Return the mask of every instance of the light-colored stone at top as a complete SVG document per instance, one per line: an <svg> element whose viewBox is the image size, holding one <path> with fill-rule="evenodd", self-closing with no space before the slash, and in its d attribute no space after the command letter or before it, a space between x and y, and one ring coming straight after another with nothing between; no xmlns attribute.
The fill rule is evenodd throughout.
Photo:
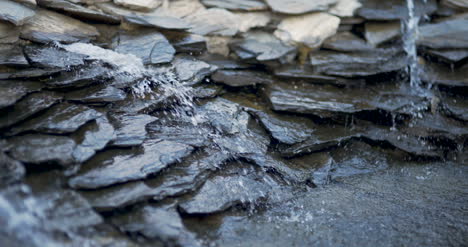
<svg viewBox="0 0 468 247"><path fill-rule="evenodd" d="M350 17L354 16L354 12L363 5L358 1L360 0L339 0L339 2L329 9L328 13L341 17Z"/></svg>
<svg viewBox="0 0 468 247"><path fill-rule="evenodd" d="M146 11L150 11L156 8L162 4L162 0L114 0L114 3L126 7L130 9L137 10Z"/></svg>
<svg viewBox="0 0 468 247"><path fill-rule="evenodd" d="M443 0L442 3L448 6L458 8L468 9L468 0Z"/></svg>
<svg viewBox="0 0 468 247"><path fill-rule="evenodd" d="M310 14L285 18L278 26L277 29L274 33L274 35L284 42L297 45L298 44L302 44L310 48L317 48L322 44L324 40L336 34L341 19L328 13L312 13Z"/></svg>
<svg viewBox="0 0 468 247"><path fill-rule="evenodd" d="M36 0L15 0L16 2L21 3L26 5L35 6L37 5Z"/></svg>
<svg viewBox="0 0 468 247"><path fill-rule="evenodd" d="M333 5L339 1L337 0L266 0L267 3L271 8L274 12L282 13L287 14L302 14L314 11L325 11L329 9Z"/></svg>

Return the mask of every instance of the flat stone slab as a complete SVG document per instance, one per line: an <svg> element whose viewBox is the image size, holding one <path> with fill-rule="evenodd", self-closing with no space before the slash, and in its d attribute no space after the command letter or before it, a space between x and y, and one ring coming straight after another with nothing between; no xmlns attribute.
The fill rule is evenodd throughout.
<svg viewBox="0 0 468 247"><path fill-rule="evenodd" d="M365 37L368 42L373 45L376 46L399 37L401 34L401 23L397 21L395 22L365 22Z"/></svg>
<svg viewBox="0 0 468 247"><path fill-rule="evenodd" d="M152 174L157 173L171 164L174 163L188 155L192 152L193 147L175 142L165 141L156 142L149 141L143 144L143 153L110 156L103 159L99 157L90 160L87 165L93 167L89 170L81 173L70 180L69 183L73 188L84 188L91 189L103 187L119 183L143 179ZM105 152L101 156L106 156Z"/></svg>
<svg viewBox="0 0 468 247"><path fill-rule="evenodd" d="M24 55L21 47L19 46L7 44L0 44L0 65L19 66L28 66L29 64Z"/></svg>
<svg viewBox="0 0 468 247"><path fill-rule="evenodd" d="M73 18L55 12L44 10L38 10L35 16L28 21L21 30L21 38L41 43L47 43L57 41L66 43L83 42L87 42L96 38L99 34L96 28Z"/></svg>
<svg viewBox="0 0 468 247"><path fill-rule="evenodd" d="M408 19L408 13L407 2L404 0L391 0L382 2L378 0L361 0L362 7L357 10L357 15L362 17L368 20L375 20L382 21L391 20ZM424 0L414 0L415 10L415 15L420 16L429 15L437 10L437 4L435 0L428 0L427 2Z"/></svg>
<svg viewBox="0 0 468 247"><path fill-rule="evenodd" d="M17 26L20 26L24 24L24 23L35 15L35 11L32 9L26 6L21 4L14 1L7 0L4 0L0 1L0 20L2 20L10 22Z"/></svg>
<svg viewBox="0 0 468 247"><path fill-rule="evenodd" d="M264 199L267 195L270 188L264 184L249 178L241 176L232 176L228 177L218 176L207 181L194 197L185 202L179 204L180 209L185 213L190 214L211 214L223 211L238 204L247 203L255 203L263 198Z"/></svg>
<svg viewBox="0 0 468 247"><path fill-rule="evenodd" d="M162 4L162 0L114 0L113 2L116 4L121 5L125 7L133 10L150 11Z"/></svg>
<svg viewBox="0 0 468 247"><path fill-rule="evenodd" d="M18 161L11 158L2 151L0 151L0 185L5 187L10 184L18 182L25 176L26 172L26 170L21 162Z"/></svg>
<svg viewBox="0 0 468 247"><path fill-rule="evenodd" d="M96 10L89 8L83 6L69 1L63 0L38 0L38 4L39 6L67 13L69 16L85 21L92 21L110 24L119 24L120 20L119 18Z"/></svg>
<svg viewBox="0 0 468 247"><path fill-rule="evenodd" d="M346 52L361 51L365 51L372 50L373 46L350 32L341 32L329 38L323 43L322 47L328 49L338 51Z"/></svg>
<svg viewBox="0 0 468 247"><path fill-rule="evenodd" d="M14 158L24 163L37 164L51 163L63 166L69 166L75 163L73 152L77 144L71 138L63 136L57 136L38 134L29 134L22 136L14 137L8 140L8 142L11 146L10 154Z"/></svg>
<svg viewBox="0 0 468 247"><path fill-rule="evenodd" d="M5 80L0 80L0 108L8 107L14 104L19 100L28 94L40 90L44 87L39 82L29 81Z"/></svg>
<svg viewBox="0 0 468 247"><path fill-rule="evenodd" d="M339 1L337 0L318 0L314 1L302 0L266 0L266 3L270 6L273 11L284 14L292 14L296 15L314 11L322 11L326 10L333 5Z"/></svg>
<svg viewBox="0 0 468 247"><path fill-rule="evenodd" d="M422 68L420 74L421 80L431 83L444 86L453 87L468 87L468 64L456 69L452 70L449 66L426 62Z"/></svg>
<svg viewBox="0 0 468 247"><path fill-rule="evenodd" d="M268 7L263 1L257 0L225 0L227 1L219 0L204 0L200 1L206 6L209 7L214 7L227 9L231 10L252 11L266 10Z"/></svg>
<svg viewBox="0 0 468 247"><path fill-rule="evenodd" d="M102 114L93 109L80 105L75 105L66 103L62 103L51 108L39 116L22 123L19 125L12 128L9 134L17 134L28 131L32 131L44 133L61 134L73 132L86 123L97 118L102 116Z"/></svg>
<svg viewBox="0 0 468 247"><path fill-rule="evenodd" d="M0 21L0 44L9 44L17 42L19 39L20 31L20 27L18 27L11 23L2 21L1 23Z"/></svg>
<svg viewBox="0 0 468 247"><path fill-rule="evenodd" d="M325 75L319 72L311 66L303 65L286 65L276 68L274 71L274 75L279 78L294 81L298 80L315 84L328 84L340 86L353 86L362 85L366 82L361 79L351 79L340 77Z"/></svg>
<svg viewBox="0 0 468 247"><path fill-rule="evenodd" d="M92 64L87 64L81 67L75 67L69 71L62 71L56 76L49 80L45 81L46 85L51 88L78 88L99 82L104 82L112 78L111 69L104 66L98 63Z"/></svg>
<svg viewBox="0 0 468 247"><path fill-rule="evenodd" d="M116 102L124 100L127 96L126 92L122 90L109 85L96 85L98 86L84 88L84 89L74 91L66 95L66 99L78 102L81 102L91 104L101 104Z"/></svg>
<svg viewBox="0 0 468 247"><path fill-rule="evenodd" d="M124 54L132 54L142 59L144 64L155 64L166 63L171 62L175 54L175 50L165 37L160 33L156 31L143 31L145 32L131 33L124 33L120 34L120 38L118 43L114 51Z"/></svg>
<svg viewBox="0 0 468 247"><path fill-rule="evenodd" d="M184 20L177 17L160 15L131 15L123 17L129 23L148 27L152 27L173 30L185 30L190 28L189 23Z"/></svg>
<svg viewBox="0 0 468 247"><path fill-rule="evenodd" d="M468 19L454 19L441 22L434 24L422 25L419 29L419 34L418 38L416 42L419 45L436 49L444 49L459 48L464 49L468 48Z"/></svg>
<svg viewBox="0 0 468 247"><path fill-rule="evenodd" d="M456 63L460 62L465 59L468 58L468 49L452 49L436 50L430 49L426 51L426 53L439 58L446 62L452 63Z"/></svg>
<svg viewBox="0 0 468 247"><path fill-rule="evenodd" d="M246 70L219 70L214 73L211 77L213 81L224 84L228 86L235 87L252 86L262 84L269 84L273 83L273 79L265 74L254 71Z"/></svg>
<svg viewBox="0 0 468 247"><path fill-rule="evenodd" d="M124 147L141 145L147 137L146 125L157 120L158 119L150 115L142 114L111 114L110 117L111 121L114 125L116 130L116 137L112 144L114 146Z"/></svg>
<svg viewBox="0 0 468 247"><path fill-rule="evenodd" d="M212 35L229 36L233 36L237 33L239 28L238 24L238 20L237 16L225 9L217 8L211 8L209 9L201 9L186 17L184 19L189 22L191 27L189 31L196 34L203 35Z"/></svg>
<svg viewBox="0 0 468 247"><path fill-rule="evenodd" d="M359 52L345 53L321 50L322 51L315 51L310 54L310 58L311 64L317 71L326 75L349 77L364 77L388 72L392 72L400 70L406 67L406 55L402 50L392 48L381 49L377 49Z"/></svg>
<svg viewBox="0 0 468 247"><path fill-rule="evenodd" d="M65 50L52 46L45 46L31 45L25 47L24 50L25 54L33 66L41 68L61 68L67 70L74 66L84 65L85 56L80 54L65 51Z"/></svg>

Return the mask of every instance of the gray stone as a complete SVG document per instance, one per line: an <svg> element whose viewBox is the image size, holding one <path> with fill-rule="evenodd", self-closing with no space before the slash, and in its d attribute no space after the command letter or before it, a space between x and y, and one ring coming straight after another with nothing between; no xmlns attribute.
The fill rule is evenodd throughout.
<svg viewBox="0 0 468 247"><path fill-rule="evenodd" d="M9 157L2 151L0 151L0 186L6 186L13 183L19 182L25 175L26 171L22 163Z"/></svg>
<svg viewBox="0 0 468 247"><path fill-rule="evenodd" d="M84 21L90 21L101 22L111 24L119 24L121 20L117 17L103 13L99 11L84 7L78 4L73 3L69 1L63 0L38 0L38 4L39 6L56 10L65 12L68 15Z"/></svg>
<svg viewBox="0 0 468 247"><path fill-rule="evenodd" d="M76 101L93 104L106 103L110 103L120 101L125 99L127 95L123 90L115 88L115 87L107 85L99 85L94 87L89 87L79 90L74 91L66 95L66 99Z"/></svg>
<svg viewBox="0 0 468 247"><path fill-rule="evenodd" d="M15 26L15 25L8 22L0 21L0 44L8 44L17 42L19 39L20 31L20 27Z"/></svg>
<svg viewBox="0 0 468 247"><path fill-rule="evenodd" d="M401 23L397 21L398 22L384 22L386 23L378 22L365 22L365 37L368 42L373 45L377 46L388 41L395 39L401 35Z"/></svg>
<svg viewBox="0 0 468 247"><path fill-rule="evenodd" d="M28 118L29 117L39 112L48 108L63 98L55 93L42 91L44 92L33 93L27 96L14 105L10 110L0 115L0 128L2 128L10 126Z"/></svg>
<svg viewBox="0 0 468 247"><path fill-rule="evenodd" d="M0 65L21 66L28 66L29 64L25 57L23 53L22 48L16 45L4 44L0 44Z"/></svg>
<svg viewBox="0 0 468 247"><path fill-rule="evenodd" d="M207 50L206 38L200 35L181 32L165 32L165 36L174 47L178 53L186 53L190 54L195 53L202 53Z"/></svg>
<svg viewBox="0 0 468 247"><path fill-rule="evenodd" d="M119 155L106 157L106 153L101 153L100 157L94 158L89 161L87 165L93 167L89 170L81 173L73 178L69 182L70 186L77 188L85 188L90 189L103 187L119 183L143 179L150 175L158 172L188 155L192 152L193 148L187 145L168 141L162 141L158 142L152 141L148 141L143 144L142 153Z"/></svg>
<svg viewBox="0 0 468 247"><path fill-rule="evenodd" d="M146 15L131 15L123 17L129 23L147 27L152 27L164 29L175 30L185 30L190 28L189 23L188 23L182 19L175 17L170 16Z"/></svg>
<svg viewBox="0 0 468 247"><path fill-rule="evenodd" d="M187 201L179 204L179 206L184 213L191 214L211 214L223 211L238 204L242 204L251 203L255 204L266 197L269 191L269 186L247 177L241 176L231 176L225 177L221 176L217 176L205 182L205 183L195 196Z"/></svg>
<svg viewBox="0 0 468 247"><path fill-rule="evenodd" d="M366 82L361 79L350 79L339 77L325 75L318 72L311 66L303 65L287 65L274 69L274 76L284 79L288 79L293 81L298 80L304 81L309 83L320 84L330 84L340 86L355 86L362 85Z"/></svg>
<svg viewBox="0 0 468 247"><path fill-rule="evenodd" d="M407 19L409 15L408 14L407 2L404 0L389 0L384 2L377 0L361 0L362 7L357 10L357 15L369 20L392 20ZM424 0L415 0L414 3L415 15L421 17L419 16L429 15L437 10L437 2L434 0L428 0L427 2Z"/></svg>
<svg viewBox="0 0 468 247"><path fill-rule="evenodd" d="M84 65L85 56L80 54L69 52L53 46L47 46L29 45L24 48L25 54L33 66L41 68L57 68L68 69L74 66Z"/></svg>
<svg viewBox="0 0 468 247"><path fill-rule="evenodd" d="M133 10L148 11L150 11L161 5L162 1L160 0L114 0L114 3L118 4Z"/></svg>
<svg viewBox="0 0 468 247"><path fill-rule="evenodd" d="M24 24L24 23L35 15L35 11L32 9L26 6L16 2L8 0L3 0L1 1L0 2L0 20L4 20L12 23L17 26L20 26Z"/></svg>
<svg viewBox="0 0 468 247"><path fill-rule="evenodd" d="M427 62L421 68L420 76L423 81L439 85L447 86L452 87L468 87L468 64L453 70L449 66Z"/></svg>
<svg viewBox="0 0 468 247"><path fill-rule="evenodd" d="M58 76L46 81L46 86L53 88L73 88L86 86L95 83L99 82L103 82L109 80L112 76L111 72L112 70L106 67L102 66L102 64L96 62L94 63L88 64L82 67L77 67L69 71L63 71L58 74Z"/></svg>
<svg viewBox="0 0 468 247"><path fill-rule="evenodd" d="M39 82L29 81L4 80L6 81L0 81L0 108L8 107L14 104L19 100L28 94L37 91L41 90L43 86Z"/></svg>
<svg viewBox="0 0 468 247"><path fill-rule="evenodd" d="M322 11L326 10L334 4L338 2L338 0L319 0L315 1L301 0L266 0L266 3L270 6L272 10L279 13L288 14L303 14L308 12L317 11Z"/></svg>
<svg viewBox="0 0 468 247"><path fill-rule="evenodd" d="M175 70L177 76L180 81L190 85L196 84L202 81L206 77L210 75L215 71L216 71L217 67L215 66L189 56L177 56L172 63Z"/></svg>
<svg viewBox="0 0 468 247"><path fill-rule="evenodd" d="M102 114L93 109L80 105L74 105L66 103L62 103L51 108L39 116L24 122L19 125L12 128L9 134L17 134L28 131L32 131L44 133L62 134L74 132L83 125L88 122L102 116Z"/></svg>
<svg viewBox="0 0 468 247"><path fill-rule="evenodd" d="M259 72L246 70L219 70L211 76L212 80L226 85L228 86L235 87L252 86L260 84L269 84L273 83L273 79L269 76Z"/></svg>
<svg viewBox="0 0 468 247"><path fill-rule="evenodd" d="M453 19L433 24L422 25L419 29L419 35L417 40L417 44L419 45L436 49L441 49L462 48L460 49L468 48L468 19Z"/></svg>
<svg viewBox="0 0 468 247"><path fill-rule="evenodd" d="M451 63L457 63L467 58L468 58L468 49L452 49L436 50L430 49L426 51L426 53L439 58L446 62Z"/></svg>
<svg viewBox="0 0 468 247"><path fill-rule="evenodd" d="M69 166L75 163L73 152L77 144L70 138L63 136L56 136L37 134L29 134L22 136L14 137L8 140L8 141L11 146L11 156L21 162L34 164L53 163L63 166Z"/></svg>
<svg viewBox="0 0 468 247"><path fill-rule="evenodd" d="M41 43L47 43L57 41L66 43L81 42L87 42L96 38L99 34L96 28L92 26L67 16L50 11L44 10L39 10L34 17L29 20L24 26L21 31L21 38Z"/></svg>
<svg viewBox="0 0 468 247"><path fill-rule="evenodd" d="M316 51L311 53L310 57L311 65L319 72L327 75L347 77L358 77L369 76L388 72L392 72L400 70L407 66L405 53L397 49L388 48L386 49L378 49L366 51L349 53L342 53L330 51Z"/></svg>
<svg viewBox="0 0 468 247"><path fill-rule="evenodd" d="M112 144L114 146L126 147L131 146L137 146L142 144L147 137L146 129L146 125L157 120L158 119L149 115L141 114L111 114L110 117L111 121L114 125L116 130L116 137Z"/></svg>
<svg viewBox="0 0 468 247"><path fill-rule="evenodd" d="M126 33L120 34L120 38L118 44L115 49L115 51L125 54L132 54L142 59L144 64L155 64L166 63L171 62L175 54L175 50L165 37L160 33L156 31L145 31L141 33Z"/></svg>
<svg viewBox="0 0 468 247"><path fill-rule="evenodd" d="M268 9L268 6L263 2L259 0L228 0L224 1L216 0L203 0L201 1L205 6L210 7L214 7L228 9L232 10L253 11L264 10Z"/></svg>
<svg viewBox="0 0 468 247"><path fill-rule="evenodd" d="M346 52L361 51L365 51L372 50L373 46L369 44L364 40L349 32L341 32L331 37L324 42L322 46L324 48L332 50Z"/></svg>
<svg viewBox="0 0 468 247"><path fill-rule="evenodd" d="M238 17L232 13L225 9L217 8L211 8L209 9L201 9L186 17L184 19L190 23L191 27L190 32L201 35L211 35L230 36L234 36L238 31L239 27L237 23L238 21Z"/></svg>

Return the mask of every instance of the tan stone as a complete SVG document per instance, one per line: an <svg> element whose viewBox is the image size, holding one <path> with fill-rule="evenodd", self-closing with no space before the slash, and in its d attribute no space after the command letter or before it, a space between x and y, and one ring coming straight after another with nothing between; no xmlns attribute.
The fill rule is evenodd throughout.
<svg viewBox="0 0 468 247"><path fill-rule="evenodd" d="M246 32L251 29L257 27L263 27L267 25L271 20L272 18L270 13L268 12L238 12L240 13L235 13L239 20L239 25L238 27L240 32Z"/></svg>
<svg viewBox="0 0 468 247"><path fill-rule="evenodd" d="M375 46L377 46L380 44L393 39L397 37L401 34L401 25L399 21L393 22L367 22L365 25L365 37L368 42L369 43Z"/></svg>
<svg viewBox="0 0 468 247"><path fill-rule="evenodd" d="M19 40L20 29L14 25L10 23L2 21L0 21L0 44L5 43L14 43Z"/></svg>
<svg viewBox="0 0 468 247"><path fill-rule="evenodd" d="M290 14L302 14L315 11L325 11L329 9L329 7L333 5L339 1L337 0L266 0L267 4L271 7L272 10L279 13Z"/></svg>
<svg viewBox="0 0 468 247"><path fill-rule="evenodd" d="M239 26L239 21L238 17L229 11L224 9L214 8L208 9L202 9L184 18L184 20L188 21L192 27L190 30L190 32L202 35L234 36L238 32Z"/></svg>
<svg viewBox="0 0 468 247"><path fill-rule="evenodd" d="M276 31L274 32L275 36L282 40L283 42L295 44L303 44L311 48L317 48L322 44L324 40L336 34L340 23L340 18L326 13L313 13L300 16L288 17L283 20L278 26Z"/></svg>
<svg viewBox="0 0 468 247"><path fill-rule="evenodd" d="M114 3L125 7L134 10L149 11L153 10L162 4L162 0L114 0Z"/></svg>
<svg viewBox="0 0 468 247"><path fill-rule="evenodd" d="M222 55L226 57L229 55L230 51L229 46L228 46L231 39L230 37L214 36L212 37L207 37L207 49L209 53Z"/></svg>
<svg viewBox="0 0 468 247"><path fill-rule="evenodd" d="M360 0L340 0L337 4L332 7L328 12L331 14L341 17L350 17L354 16L354 12L363 5L358 1Z"/></svg>

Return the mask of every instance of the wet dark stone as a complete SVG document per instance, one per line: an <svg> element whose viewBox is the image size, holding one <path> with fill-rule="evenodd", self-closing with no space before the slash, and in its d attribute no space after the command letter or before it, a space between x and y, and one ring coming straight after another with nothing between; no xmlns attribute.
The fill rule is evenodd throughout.
<svg viewBox="0 0 468 247"><path fill-rule="evenodd" d="M436 50L435 50L430 49L426 51L426 53L439 58L446 62L451 63L457 63L467 58L468 58L468 50L464 49L460 49Z"/></svg>
<svg viewBox="0 0 468 247"><path fill-rule="evenodd" d="M18 26L22 25L28 20L35 15L35 11L32 9L26 6L21 4L14 1L6 0L2 0L0 3L0 20L4 20L12 23Z"/></svg>
<svg viewBox="0 0 468 247"><path fill-rule="evenodd" d="M376 46L399 37L401 34L401 24L398 20L393 22L365 22L365 37L368 42L373 45Z"/></svg>
<svg viewBox="0 0 468 247"><path fill-rule="evenodd" d="M19 125L12 128L9 134L16 134L28 131L32 131L44 133L62 134L74 132L83 125L88 122L102 116L102 114L93 109L80 105L75 105L67 103L62 103L51 108L39 116L35 118L26 121Z"/></svg>
<svg viewBox="0 0 468 247"><path fill-rule="evenodd" d="M0 44L0 65L19 66L28 66L29 64L24 55L21 47L16 45L4 44Z"/></svg>
<svg viewBox="0 0 468 247"><path fill-rule="evenodd" d="M283 43L271 34L266 33L262 32L252 32L247 35L243 40L239 41L235 41L230 44L231 48L238 57L242 60L256 60L259 62L263 62L275 60L285 61L294 56L296 52L296 49Z"/></svg>
<svg viewBox="0 0 468 247"><path fill-rule="evenodd" d="M4 81L0 81L0 108L2 108L13 105L19 100L28 94L37 91L41 90L43 86L38 82L28 81L6 80Z"/></svg>
<svg viewBox="0 0 468 247"><path fill-rule="evenodd" d="M147 141L143 146L141 152L132 152L125 154L111 155L112 151L100 153L99 157L95 157L88 162L87 166L92 167L90 170L82 172L78 175L70 180L69 183L73 188L98 188L119 183L143 179L152 174L157 173L163 169L189 155L194 149L190 146L174 142L164 141Z"/></svg>
<svg viewBox="0 0 468 247"><path fill-rule="evenodd" d="M174 58L173 63L172 63L175 69L175 72L179 80L188 84L191 85L198 83L206 77L210 75L218 68L215 66L189 56L178 56Z"/></svg>
<svg viewBox="0 0 468 247"><path fill-rule="evenodd" d="M422 117L415 119L411 125L406 127L403 127L399 130L405 133L427 139L437 139L437 137L444 137L453 141L462 140L468 137L468 131L464 123L454 119L444 117L440 114L425 113L427 114L422 114ZM450 150L449 144L444 144L448 147L441 147L441 148Z"/></svg>
<svg viewBox="0 0 468 247"><path fill-rule="evenodd" d="M106 81L111 78L111 70L103 66L98 63L91 63L93 64L86 65L70 71L63 71L56 77L50 80L46 81L47 85L52 88L58 88L81 87L86 86L95 83Z"/></svg>
<svg viewBox="0 0 468 247"><path fill-rule="evenodd" d="M69 100L92 104L105 103L110 103L120 101L125 99L127 95L123 90L115 88L115 87L107 85L99 85L94 87L89 87L79 90L77 90L67 94L65 98Z"/></svg>
<svg viewBox="0 0 468 247"><path fill-rule="evenodd" d="M199 57L199 58L204 61L208 63L216 66L220 69L248 69L254 67L254 66L224 57L225 56L214 54L205 54Z"/></svg>
<svg viewBox="0 0 468 247"><path fill-rule="evenodd" d="M452 87L468 87L468 64L461 67L455 69L451 69L450 67L446 65L427 62L422 66L420 76L423 81L434 84Z"/></svg>
<svg viewBox="0 0 468 247"><path fill-rule="evenodd" d="M194 98L199 99L213 98L221 94L223 90L222 86L220 85L207 85L203 84L195 87L194 86L193 92Z"/></svg>
<svg viewBox="0 0 468 247"><path fill-rule="evenodd" d="M63 98L61 96L52 92L44 92L33 93L27 96L14 105L12 108L4 113L0 114L0 128L7 127L26 119L31 116L39 112L48 108Z"/></svg>
<svg viewBox="0 0 468 247"><path fill-rule="evenodd" d="M84 65L84 60L85 56L77 53L69 52L53 46L47 46L29 45L24 48L24 51L27 57L33 66L41 68L58 68L69 69L74 66Z"/></svg>
<svg viewBox="0 0 468 247"><path fill-rule="evenodd" d="M320 51L312 52L310 57L311 65L319 72L327 75L349 77L354 77L369 76L389 72L397 71L402 69L407 66L406 59L406 54L402 51L395 49L376 49L362 52L342 53L331 51Z"/></svg>
<svg viewBox="0 0 468 247"><path fill-rule="evenodd" d="M246 176L234 175L236 176L217 176L205 182L201 189L197 192L195 196L187 201L179 204L180 209L185 213L190 214L211 214L223 211L233 206L240 204L252 203L255 204L266 197L270 188L269 186Z"/></svg>
<svg viewBox="0 0 468 247"><path fill-rule="evenodd" d="M203 0L201 1L205 6L210 7L214 7L227 9L232 10L253 11L264 10L268 9L268 7L264 2L257 0L224 0L226 1L218 0Z"/></svg>
<svg viewBox="0 0 468 247"><path fill-rule="evenodd" d="M404 0L391 0L383 2L378 0L363 0L361 8L356 11L357 15L369 20L378 20L380 21L389 20L408 19L408 13L407 2ZM420 16L429 15L437 10L437 2L434 0L429 0L426 2L423 0L414 0L415 8L415 15Z"/></svg>
<svg viewBox="0 0 468 247"><path fill-rule="evenodd" d="M2 151L0 151L0 186L6 186L13 183L20 181L24 176L26 172L26 171L22 163L9 157Z"/></svg>
<svg viewBox="0 0 468 247"><path fill-rule="evenodd" d="M364 40L353 34L349 32L341 32L331 37L324 42L322 46L324 48L337 51L347 52L364 51L368 51L373 49L373 46L369 44Z"/></svg>
<svg viewBox="0 0 468 247"><path fill-rule="evenodd" d="M32 189L32 193L38 205L42 206L43 217L47 218L47 227L52 229L64 231L101 224L103 221L102 217L94 211L86 199L73 190L62 188L61 175L57 172L49 172L30 175L26 178L26 182Z"/></svg>
<svg viewBox="0 0 468 247"><path fill-rule="evenodd" d="M154 31L142 30L142 32L136 33L124 33L120 34L120 38L118 44L115 49L117 52L125 54L132 54L142 59L144 64L155 64L166 63L171 62L175 54L175 50L165 37L160 32Z"/></svg>
<svg viewBox="0 0 468 247"><path fill-rule="evenodd" d="M1 21L0 22L0 43L5 44L15 43L19 40L20 28L21 27L18 27L13 24L7 22Z"/></svg>
<svg viewBox="0 0 468 247"><path fill-rule="evenodd" d="M116 137L115 131L113 126L111 125L106 117L100 117L93 122L89 123L78 131L80 132L75 134L77 141L77 146L73 154L76 161L82 162L86 161L93 156L96 152L105 148L107 144L114 140Z"/></svg>
<svg viewBox="0 0 468 247"><path fill-rule="evenodd" d="M266 3L270 6L273 11L285 14L303 14L308 12L317 11L323 11L328 9L328 8L339 1L335 0L320 0L316 1L300 0L266 0Z"/></svg>
<svg viewBox="0 0 468 247"><path fill-rule="evenodd" d="M17 68L8 67L4 66L6 67L0 67L0 79L29 79L42 77L46 76L50 76L56 74L61 70L56 68L52 69L48 69L30 68L19 69Z"/></svg>
<svg viewBox="0 0 468 247"><path fill-rule="evenodd" d="M436 49L448 49L457 48L464 49L468 48L468 19L454 19L441 22L435 24L431 24L423 25L419 27L419 35L417 41L418 45L424 46Z"/></svg>
<svg viewBox="0 0 468 247"><path fill-rule="evenodd" d="M287 160L289 165L296 168L300 170L304 173L308 174L307 179L311 186L325 185L331 183L331 173L332 165L334 165L334 161L328 152L321 152L315 153L307 154Z"/></svg>
<svg viewBox="0 0 468 247"><path fill-rule="evenodd" d="M268 75L264 73L254 71L244 70L219 70L211 76L212 80L229 86L234 87L253 86L259 84L269 84L273 83L273 79Z"/></svg>
<svg viewBox="0 0 468 247"><path fill-rule="evenodd" d="M64 12L68 15L84 21L92 21L105 23L112 24L120 24L120 18L110 15L88 8L82 6L78 4L75 4L71 2L63 0L38 0L37 3L39 6L56 10L60 12Z"/></svg>
<svg viewBox="0 0 468 247"><path fill-rule="evenodd" d="M76 144L71 138L62 136L57 136L37 134L30 134L22 136L14 137L8 140L11 147L10 153L13 158L25 163L37 164L52 163L64 166L69 166L76 162L73 157L73 152L76 146Z"/></svg>
<svg viewBox="0 0 468 247"><path fill-rule="evenodd" d="M111 114L110 117L111 121L115 127L116 138L112 143L113 146L117 146L124 147L141 145L147 137L146 129L146 125L157 120L158 119L149 115L141 114Z"/></svg>
<svg viewBox="0 0 468 247"><path fill-rule="evenodd" d="M201 246L197 241L193 233L189 232L185 227L180 216L175 209L167 208L160 208L148 205L144 207L136 209L130 212L120 215L111 218L112 223L119 227L122 231L132 233L138 233L149 239L156 239L169 246Z"/></svg>
<svg viewBox="0 0 468 247"><path fill-rule="evenodd" d="M468 102L465 100L461 98L448 98L442 102L442 106L443 112L451 117L464 121L468 121Z"/></svg>
<svg viewBox="0 0 468 247"><path fill-rule="evenodd" d="M174 47L178 53L186 53L190 54L195 53L203 53L207 48L206 44L206 40L204 36L182 32L164 32L165 36Z"/></svg>
<svg viewBox="0 0 468 247"><path fill-rule="evenodd" d="M338 77L332 76L328 76L320 73L315 70L310 66L305 65L301 66L293 65L289 65L287 66L283 66L278 68L274 70L274 75L280 78L294 80L299 80L316 84L329 84L341 86L355 86L362 85L366 82L361 79L349 79Z"/></svg>
<svg viewBox="0 0 468 247"><path fill-rule="evenodd" d="M190 25L185 20L175 17L171 16L167 16L161 15L162 16L154 15L133 15L129 16L125 16L124 19L130 23L147 27L152 27L164 29L175 30L185 30L190 28Z"/></svg>
<svg viewBox="0 0 468 247"><path fill-rule="evenodd" d="M306 118L300 117L283 116L279 114L271 113L267 113L260 111L250 111L254 116L259 119L262 124L268 131L272 136L273 138L282 143L289 144L293 144L301 142L306 140L313 134L315 125L312 121Z"/></svg>

